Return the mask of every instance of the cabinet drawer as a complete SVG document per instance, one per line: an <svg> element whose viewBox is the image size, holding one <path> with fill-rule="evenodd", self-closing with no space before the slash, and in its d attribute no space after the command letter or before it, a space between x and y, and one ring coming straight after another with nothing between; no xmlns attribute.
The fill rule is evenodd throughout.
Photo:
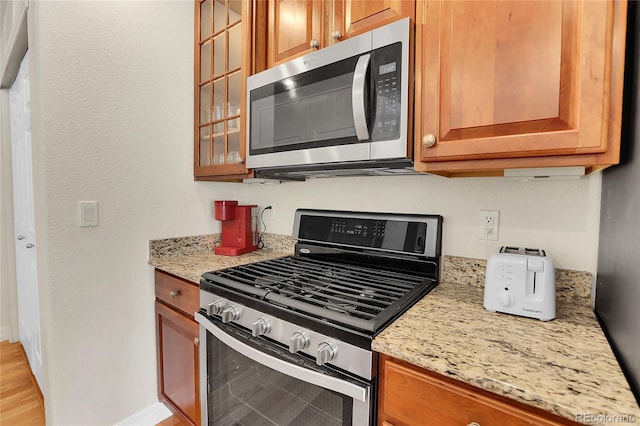
<svg viewBox="0 0 640 426"><path fill-rule="evenodd" d="M552 420L534 412L457 384L443 378L385 359L383 363L383 382L381 392L381 421L394 426L426 424L434 426L465 425L476 423L480 425L520 426L527 425L545 426L576 423L568 422Z"/></svg>
<svg viewBox="0 0 640 426"><path fill-rule="evenodd" d="M194 313L199 309L199 287L193 283L177 278L156 270L155 273L155 293L157 298L177 309L192 317Z"/></svg>

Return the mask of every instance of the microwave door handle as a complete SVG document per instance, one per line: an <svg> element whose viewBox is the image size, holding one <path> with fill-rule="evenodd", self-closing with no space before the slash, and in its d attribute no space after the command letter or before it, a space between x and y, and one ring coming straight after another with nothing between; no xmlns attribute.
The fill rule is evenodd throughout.
<svg viewBox="0 0 640 426"><path fill-rule="evenodd" d="M353 115L357 139L360 140L369 140L369 130L367 125L365 100L366 92L366 77L371 55L369 54L365 54L358 59L354 72L352 90L352 101Z"/></svg>

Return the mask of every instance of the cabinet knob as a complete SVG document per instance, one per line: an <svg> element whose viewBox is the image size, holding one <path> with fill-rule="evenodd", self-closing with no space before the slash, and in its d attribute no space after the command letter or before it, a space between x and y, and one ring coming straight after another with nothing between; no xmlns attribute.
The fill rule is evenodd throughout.
<svg viewBox="0 0 640 426"><path fill-rule="evenodd" d="M320 46L320 44L318 40L316 39L312 39L309 44L310 48L314 49L318 49Z"/></svg>
<svg viewBox="0 0 640 426"><path fill-rule="evenodd" d="M334 30L331 35L333 39L333 40L337 41L341 39L342 37L342 33L338 30Z"/></svg>
<svg viewBox="0 0 640 426"><path fill-rule="evenodd" d="M237 161L239 164L244 164L244 159L241 157L239 157Z"/></svg>
<svg viewBox="0 0 640 426"><path fill-rule="evenodd" d="M480 424L474 421L474 422L469 423L467 426L481 426Z"/></svg>
<svg viewBox="0 0 640 426"><path fill-rule="evenodd" d="M24 246L28 249L30 249L34 247L35 246L31 243L28 243Z"/></svg>
<svg viewBox="0 0 640 426"><path fill-rule="evenodd" d="M181 295L181 291L177 289L170 292L170 297L175 298Z"/></svg>
<svg viewBox="0 0 640 426"><path fill-rule="evenodd" d="M18 235L17 238L17 240L21 240L25 239L25 237L21 235Z"/></svg>
<svg viewBox="0 0 640 426"><path fill-rule="evenodd" d="M195 337L194 340L194 344L195 346L199 346L200 340L199 342L199 337Z"/></svg>
<svg viewBox="0 0 640 426"><path fill-rule="evenodd" d="M436 142L436 136L432 134L428 134L424 136L423 135L422 142L423 146L428 148L433 146Z"/></svg>

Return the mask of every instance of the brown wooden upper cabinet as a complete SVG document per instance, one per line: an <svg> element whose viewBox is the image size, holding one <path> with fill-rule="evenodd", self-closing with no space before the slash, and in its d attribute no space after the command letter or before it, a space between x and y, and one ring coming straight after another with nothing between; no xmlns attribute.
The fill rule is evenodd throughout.
<svg viewBox="0 0 640 426"><path fill-rule="evenodd" d="M251 0L195 0L195 120L194 173L196 180L239 180L250 175L244 165L246 147L244 126L246 94L246 77L252 70L253 62L251 44L252 31L251 20Z"/></svg>
<svg viewBox="0 0 640 426"><path fill-rule="evenodd" d="M451 176L478 175L500 175L507 168L569 166L587 166L587 173L618 162L627 6L626 1L525 1L491 0L475 1L458 0L454 1L418 1L416 15L416 105L415 136L416 170Z"/></svg>
<svg viewBox="0 0 640 426"><path fill-rule="evenodd" d="M267 51L266 64L267 68L301 55L320 49L405 16L415 17L415 1L390 1L334 0L268 0L268 18L266 43Z"/></svg>

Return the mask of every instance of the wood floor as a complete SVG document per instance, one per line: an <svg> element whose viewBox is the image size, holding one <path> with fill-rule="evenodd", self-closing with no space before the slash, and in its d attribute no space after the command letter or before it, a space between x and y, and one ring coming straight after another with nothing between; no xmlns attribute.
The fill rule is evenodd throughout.
<svg viewBox="0 0 640 426"><path fill-rule="evenodd" d="M45 425L44 405L41 394L32 375L22 345L18 342L12 344L4 340L0 345L0 425L5 426L15 425L34 426L41 426Z"/></svg>
<svg viewBox="0 0 640 426"><path fill-rule="evenodd" d="M188 426L186 423L182 422L180 418L178 416L174 415L157 424L156 426Z"/></svg>

